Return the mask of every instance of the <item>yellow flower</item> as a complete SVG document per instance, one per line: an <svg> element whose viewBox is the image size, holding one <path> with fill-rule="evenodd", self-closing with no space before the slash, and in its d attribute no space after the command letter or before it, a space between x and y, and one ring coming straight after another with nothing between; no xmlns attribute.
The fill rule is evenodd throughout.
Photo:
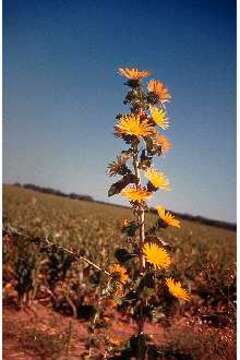
<svg viewBox="0 0 240 360"><path fill-rule="evenodd" d="M165 175L164 173L152 168L149 168L149 169L145 171L145 175L148 180L152 183L155 188L159 188L163 190L169 191L170 189L170 184L168 179Z"/></svg>
<svg viewBox="0 0 240 360"><path fill-rule="evenodd" d="M140 116L131 114L130 115L126 115L120 118L120 119L115 127L116 133L119 135L127 135L140 137L141 135L142 137L150 135L150 136L155 134L156 130L146 121L148 120L142 120L141 121Z"/></svg>
<svg viewBox="0 0 240 360"><path fill-rule="evenodd" d="M124 342L125 339L119 335L117 334L118 335L114 334L109 334L109 337L108 335L107 339L112 346L120 346L122 342Z"/></svg>
<svg viewBox="0 0 240 360"><path fill-rule="evenodd" d="M166 111L162 110L164 109L159 109L156 107L150 106L150 110L153 121L160 127L164 130L168 129L169 128L169 124Z"/></svg>
<svg viewBox="0 0 240 360"><path fill-rule="evenodd" d="M119 68L118 70L120 75L124 76L125 77L130 80L141 80L146 77L148 77L152 74L148 71L141 71L135 68Z"/></svg>
<svg viewBox="0 0 240 360"><path fill-rule="evenodd" d="M146 261L150 263L156 268L168 268L171 263L171 260L166 250L158 246L157 244L153 243L146 243L143 248L143 251L146 258Z"/></svg>
<svg viewBox="0 0 240 360"><path fill-rule="evenodd" d="M159 134L157 134L154 140L153 138L153 140L156 144L161 146L161 151L164 155L165 154L172 148L172 144L166 136Z"/></svg>
<svg viewBox="0 0 240 360"><path fill-rule="evenodd" d="M126 268L118 264L114 264L110 266L109 269L110 274L114 276L115 275L117 276L119 281L124 284L127 282L128 278L128 276Z"/></svg>
<svg viewBox="0 0 240 360"><path fill-rule="evenodd" d="M133 185L125 188L121 191L121 195L127 198L130 201L136 202L134 201L141 202L145 201L151 196L151 192L149 192L143 188Z"/></svg>
<svg viewBox="0 0 240 360"><path fill-rule="evenodd" d="M124 219L122 222L122 226L126 227L127 225L128 227L129 223L128 219Z"/></svg>
<svg viewBox="0 0 240 360"><path fill-rule="evenodd" d="M168 225L171 226L178 228L180 228L180 221L175 218L171 213L165 210L166 209L160 206L157 206L156 208L158 212L159 217Z"/></svg>
<svg viewBox="0 0 240 360"><path fill-rule="evenodd" d="M190 301L190 296L187 292L187 291L183 289L181 283L176 281L171 278L167 278L169 279L166 279L166 283L168 287L169 291L171 294L179 299L185 300L186 301Z"/></svg>
<svg viewBox="0 0 240 360"><path fill-rule="evenodd" d="M159 98L162 103L167 102L171 99L171 96L168 90L164 84L157 80L150 80L148 84L148 91L151 92L152 92L159 97Z"/></svg>
<svg viewBox="0 0 240 360"><path fill-rule="evenodd" d="M10 294L13 289L14 291L14 288L12 284L13 283L8 282L10 283L7 283L4 287L4 291L6 294Z"/></svg>

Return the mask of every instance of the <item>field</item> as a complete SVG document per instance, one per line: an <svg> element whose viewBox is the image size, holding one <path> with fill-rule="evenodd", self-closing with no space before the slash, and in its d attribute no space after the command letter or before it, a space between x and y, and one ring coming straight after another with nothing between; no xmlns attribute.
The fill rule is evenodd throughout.
<svg viewBox="0 0 240 360"><path fill-rule="evenodd" d="M114 256L116 250L126 245L128 240L121 230L124 219L131 219L131 211L127 208L69 199L43 194L13 186L5 185L3 191L4 236L3 255L4 316L4 359L102 359L102 342L108 343L109 351L113 353L124 346L134 331L134 323L131 317L123 317L121 313L121 304L105 306L106 312L102 316L97 332L91 334L91 327L95 304L99 299L100 293L107 283L107 278L83 261L73 261L72 256L64 257L62 251L53 253L53 246L47 249L38 245L36 238L41 244L41 239L79 253L104 269L108 269L109 265L115 261ZM235 359L235 307L236 285L236 232L183 220L181 230L165 229L159 234L173 256L175 274L188 288L193 300L188 304L170 303L160 293L158 310L147 322L146 329L152 348L151 359L223 359L227 360ZM157 218L150 213L147 217L147 228L151 227Z"/></svg>

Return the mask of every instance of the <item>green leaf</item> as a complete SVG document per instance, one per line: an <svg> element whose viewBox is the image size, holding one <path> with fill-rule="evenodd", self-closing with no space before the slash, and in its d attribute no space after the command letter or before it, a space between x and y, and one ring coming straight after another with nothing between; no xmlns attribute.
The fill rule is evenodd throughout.
<svg viewBox="0 0 240 360"><path fill-rule="evenodd" d="M137 184L138 183L138 179L137 178L134 174L130 173L130 174L125 175L122 179L115 183L111 185L111 186L108 192L108 197L110 197L114 195L119 194L128 184L133 183Z"/></svg>
<svg viewBox="0 0 240 360"><path fill-rule="evenodd" d="M123 248L117 248L115 252L115 256L117 260L121 263L124 263L130 260L136 256L138 254L130 253L125 249Z"/></svg>
<svg viewBox="0 0 240 360"><path fill-rule="evenodd" d="M133 221L132 221L122 228L122 232L126 234L127 236L131 237L135 236L136 231L139 229L139 224L137 224Z"/></svg>
<svg viewBox="0 0 240 360"><path fill-rule="evenodd" d="M141 280L139 287L139 288L143 288L145 287L150 288L148 289L154 288L154 280L153 273L149 272L147 272L143 277Z"/></svg>
<svg viewBox="0 0 240 360"><path fill-rule="evenodd" d="M133 351L134 356L135 354L136 359L140 360L144 360L145 359L146 347L146 339L144 334L139 334L141 335L133 336L130 340L130 344Z"/></svg>

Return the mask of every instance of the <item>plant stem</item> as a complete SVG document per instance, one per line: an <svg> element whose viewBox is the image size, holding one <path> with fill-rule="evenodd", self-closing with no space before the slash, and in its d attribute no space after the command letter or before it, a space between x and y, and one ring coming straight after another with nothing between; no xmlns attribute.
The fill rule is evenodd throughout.
<svg viewBox="0 0 240 360"><path fill-rule="evenodd" d="M143 249L145 238L145 213L144 208L142 204L139 204L138 209L138 216L137 214L138 221L140 225L139 232L139 250L140 270L140 274L142 277L145 271L145 259L143 253ZM138 184L141 185L141 177L139 167L138 168L139 163L138 152L138 145L136 144L134 148L133 163L133 167L135 172L135 176L136 176L138 180ZM143 334L144 332L144 313L143 315L144 300L141 300L140 311L140 316L138 322L138 335Z"/></svg>
<svg viewBox="0 0 240 360"><path fill-rule="evenodd" d="M140 217L139 215L140 221L140 244L139 242L141 252L140 255L140 262L141 266L140 271L140 273L142 276L145 270L145 259L143 253L143 249L145 238L145 215L144 208L141 208L140 211Z"/></svg>
<svg viewBox="0 0 240 360"><path fill-rule="evenodd" d="M139 243L140 251L140 272L141 276L144 273L145 269L145 259L143 255L143 249L145 238L145 213L143 205L139 204L138 209L138 221L140 225L139 232L140 239ZM141 185L141 178L140 171L138 167L139 163L138 154L138 145L136 145L134 150L133 163L135 174L138 180L138 184Z"/></svg>

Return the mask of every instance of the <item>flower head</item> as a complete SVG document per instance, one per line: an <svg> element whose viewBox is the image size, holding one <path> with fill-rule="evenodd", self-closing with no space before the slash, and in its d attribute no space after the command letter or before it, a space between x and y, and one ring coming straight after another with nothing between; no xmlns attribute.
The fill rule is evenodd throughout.
<svg viewBox="0 0 240 360"><path fill-rule="evenodd" d="M128 278L128 276L126 268L118 264L114 264L110 266L109 269L110 274L117 277L120 282L124 284L127 282Z"/></svg>
<svg viewBox="0 0 240 360"><path fill-rule="evenodd" d="M116 133L118 135L123 135L128 136L126 135L141 137L147 136L155 134L155 129L146 121L148 120L142 120L141 121L140 116L131 114L130 115L126 115L120 118L120 119L115 127Z"/></svg>
<svg viewBox="0 0 240 360"><path fill-rule="evenodd" d="M141 186L129 185L131 186L128 186L121 191L121 195L125 197L130 201L136 202L134 201L141 202L145 201L151 196L151 192L149 192L143 188L139 187Z"/></svg>
<svg viewBox="0 0 240 360"><path fill-rule="evenodd" d="M169 124L166 111L165 111L162 109L158 109L157 107L151 106L150 105L150 110L153 121L160 127L164 130L166 130L169 128Z"/></svg>
<svg viewBox="0 0 240 360"><path fill-rule="evenodd" d="M113 346L120 346L125 340L126 339L122 336L118 334L113 334L109 333L109 335L107 337L108 342Z"/></svg>
<svg viewBox="0 0 240 360"><path fill-rule="evenodd" d="M118 70L120 75L124 76L125 77L130 80L141 80L146 77L148 77L152 74L148 71L141 71L135 68L119 68Z"/></svg>
<svg viewBox="0 0 240 360"><path fill-rule="evenodd" d="M152 264L155 268L168 268L171 263L171 260L166 250L158 246L157 244L153 243L146 243L143 248L143 251L147 261Z"/></svg>
<svg viewBox="0 0 240 360"><path fill-rule="evenodd" d="M175 218L171 213L165 210L166 209L160 206L157 206L156 208L158 212L160 219L167 225L172 226L178 228L180 228L180 221Z"/></svg>
<svg viewBox="0 0 240 360"><path fill-rule="evenodd" d="M125 218L122 222L122 226L125 227L129 225L129 220Z"/></svg>
<svg viewBox="0 0 240 360"><path fill-rule="evenodd" d="M171 99L171 96L166 87L163 83L157 80L150 80L148 84L148 91L153 93L158 96L160 100L162 103L167 102Z"/></svg>
<svg viewBox="0 0 240 360"><path fill-rule="evenodd" d="M129 186L128 186L121 191L121 195L126 197L129 201L136 201L140 202L145 201L152 195L151 192L150 192L139 186L131 185Z"/></svg>
<svg viewBox="0 0 240 360"><path fill-rule="evenodd" d="M13 289L14 291L14 288L12 284L13 283L8 282L10 283L7 283L4 287L4 291L6 294L10 294Z"/></svg>
<svg viewBox="0 0 240 360"><path fill-rule="evenodd" d="M110 177L114 176L118 174L120 175L124 175L129 172L129 171L126 165L126 161L120 156L117 156L117 159L108 165L108 170L107 172Z"/></svg>
<svg viewBox="0 0 240 360"><path fill-rule="evenodd" d="M190 296L187 291L183 289L181 283L176 281L171 278L168 278L166 281L166 283L168 287L169 291L171 294L179 299L181 299L186 301L190 301Z"/></svg>
<svg viewBox="0 0 240 360"><path fill-rule="evenodd" d="M166 154L172 148L172 144L169 140L165 135L162 135L158 133L153 139L153 142L161 147L161 152L162 154Z"/></svg>
<svg viewBox="0 0 240 360"><path fill-rule="evenodd" d="M169 191L170 189L170 184L168 179L165 175L164 173L152 168L149 168L149 169L145 171L145 175L148 180L152 183L155 188L160 188L160 189Z"/></svg>

